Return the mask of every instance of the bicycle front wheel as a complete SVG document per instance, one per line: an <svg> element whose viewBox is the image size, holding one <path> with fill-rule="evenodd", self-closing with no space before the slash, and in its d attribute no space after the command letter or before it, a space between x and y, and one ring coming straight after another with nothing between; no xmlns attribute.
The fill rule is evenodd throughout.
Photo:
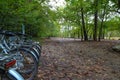
<svg viewBox="0 0 120 80"><path fill-rule="evenodd" d="M36 75L37 75L38 67L38 62L35 57L35 55L28 49L22 48L18 50L16 50L16 51L19 56L21 56L21 58L17 57L16 56L17 64L17 71L23 76L25 80L33 80Z"/></svg>

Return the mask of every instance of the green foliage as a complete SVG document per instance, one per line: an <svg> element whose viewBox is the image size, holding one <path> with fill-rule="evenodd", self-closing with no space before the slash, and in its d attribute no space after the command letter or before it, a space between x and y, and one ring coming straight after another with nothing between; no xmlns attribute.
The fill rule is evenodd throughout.
<svg viewBox="0 0 120 80"><path fill-rule="evenodd" d="M70 26L77 27L77 30L71 30L70 29L71 33L76 33L76 34L81 36L82 38L82 32L81 34L82 28L82 21L81 12L81 8L83 8L84 16L86 30L89 38L91 38L93 34L94 19L94 15L96 8L98 11L98 23L97 21L98 24L97 32L98 30L97 35L101 34L100 33L100 30L102 34L100 35L106 35L113 30L114 30L114 33L118 31L119 31L120 27L119 28L120 23L119 23L120 21L118 13L119 14L118 10L119 12L118 1L116 0L117 1L113 0L99 0L98 3L97 7L96 7L92 5L96 5L95 2L97 1L93 0L66 0L67 4L65 8L64 7L62 14L63 12L62 16L63 14L62 18L65 19L64 22L70 24L72 25ZM66 24L65 26L67 27ZM71 37L73 36L72 34Z"/></svg>
<svg viewBox="0 0 120 80"><path fill-rule="evenodd" d="M56 20L56 15L54 11L50 10L50 8L44 4L44 0L38 2L37 0L1 0L0 3L0 26L4 28L4 29L16 31L17 29L17 31L21 31L21 27L23 23L25 26L26 33L34 36L38 36L42 37L47 36L54 36L52 35L56 36L57 35L59 31L58 31L59 29L56 24L57 23ZM57 29L57 33L56 31Z"/></svg>
<svg viewBox="0 0 120 80"><path fill-rule="evenodd" d="M120 15L119 8L120 10L118 3L120 2L117 0L99 0L98 3L97 7L93 6L95 5L95 0L64 0L66 1L66 5L65 8L61 7L62 8L57 8L55 11L50 9L50 8L49 4L48 6L49 0L1 0L0 3L0 27L3 27L4 29L16 31L21 31L22 24L24 24L26 33L31 35L34 36L44 37L48 37L52 36L53 37L60 36L61 34L65 36L66 37L78 37L78 39L81 35L81 39L83 37L82 18L81 13L82 13L81 9L83 9L83 14L85 22L85 28L89 38L91 38L93 34L94 22L94 14L97 8L98 12L98 29L96 30L100 31L102 25L102 34L107 35L109 32L114 31L114 33L120 31L120 18L119 13ZM63 30L63 34L61 31L61 26L66 28ZM97 36L99 33L98 31Z"/></svg>

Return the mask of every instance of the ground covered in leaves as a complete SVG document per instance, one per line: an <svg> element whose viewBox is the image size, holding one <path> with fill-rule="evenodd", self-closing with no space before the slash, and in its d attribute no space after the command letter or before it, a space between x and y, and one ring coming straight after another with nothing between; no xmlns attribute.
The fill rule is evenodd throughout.
<svg viewBox="0 0 120 80"><path fill-rule="evenodd" d="M43 43L42 47L42 51L40 64L38 72L38 80L120 80L120 53L116 52L113 51L111 47L116 44L120 43L119 41L107 41L95 42L91 41L85 42L81 42L80 40L64 39L50 39L52 40L47 40Z"/></svg>

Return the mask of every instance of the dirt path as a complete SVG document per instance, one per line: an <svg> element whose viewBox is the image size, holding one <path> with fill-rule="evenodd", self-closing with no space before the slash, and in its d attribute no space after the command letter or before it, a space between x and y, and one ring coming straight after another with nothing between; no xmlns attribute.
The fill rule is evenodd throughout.
<svg viewBox="0 0 120 80"><path fill-rule="evenodd" d="M108 41L96 42L91 42L93 41L87 42L80 42L79 40L75 40L75 41L71 39L72 40L58 39L53 39L51 40L47 40L42 46L42 52L41 61L38 73L38 80L120 80L120 54L115 52L111 50L111 47L116 44L118 44L115 42Z"/></svg>

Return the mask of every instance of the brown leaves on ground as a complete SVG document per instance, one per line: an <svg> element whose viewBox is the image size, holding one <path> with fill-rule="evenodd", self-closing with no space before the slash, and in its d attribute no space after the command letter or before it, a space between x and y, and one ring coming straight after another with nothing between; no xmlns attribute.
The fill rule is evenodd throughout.
<svg viewBox="0 0 120 80"><path fill-rule="evenodd" d="M61 40L52 40L50 41L46 41L42 46L43 49L38 73L38 80L120 80L120 55L110 49L115 44L117 43L109 41L95 42L86 42Z"/></svg>

